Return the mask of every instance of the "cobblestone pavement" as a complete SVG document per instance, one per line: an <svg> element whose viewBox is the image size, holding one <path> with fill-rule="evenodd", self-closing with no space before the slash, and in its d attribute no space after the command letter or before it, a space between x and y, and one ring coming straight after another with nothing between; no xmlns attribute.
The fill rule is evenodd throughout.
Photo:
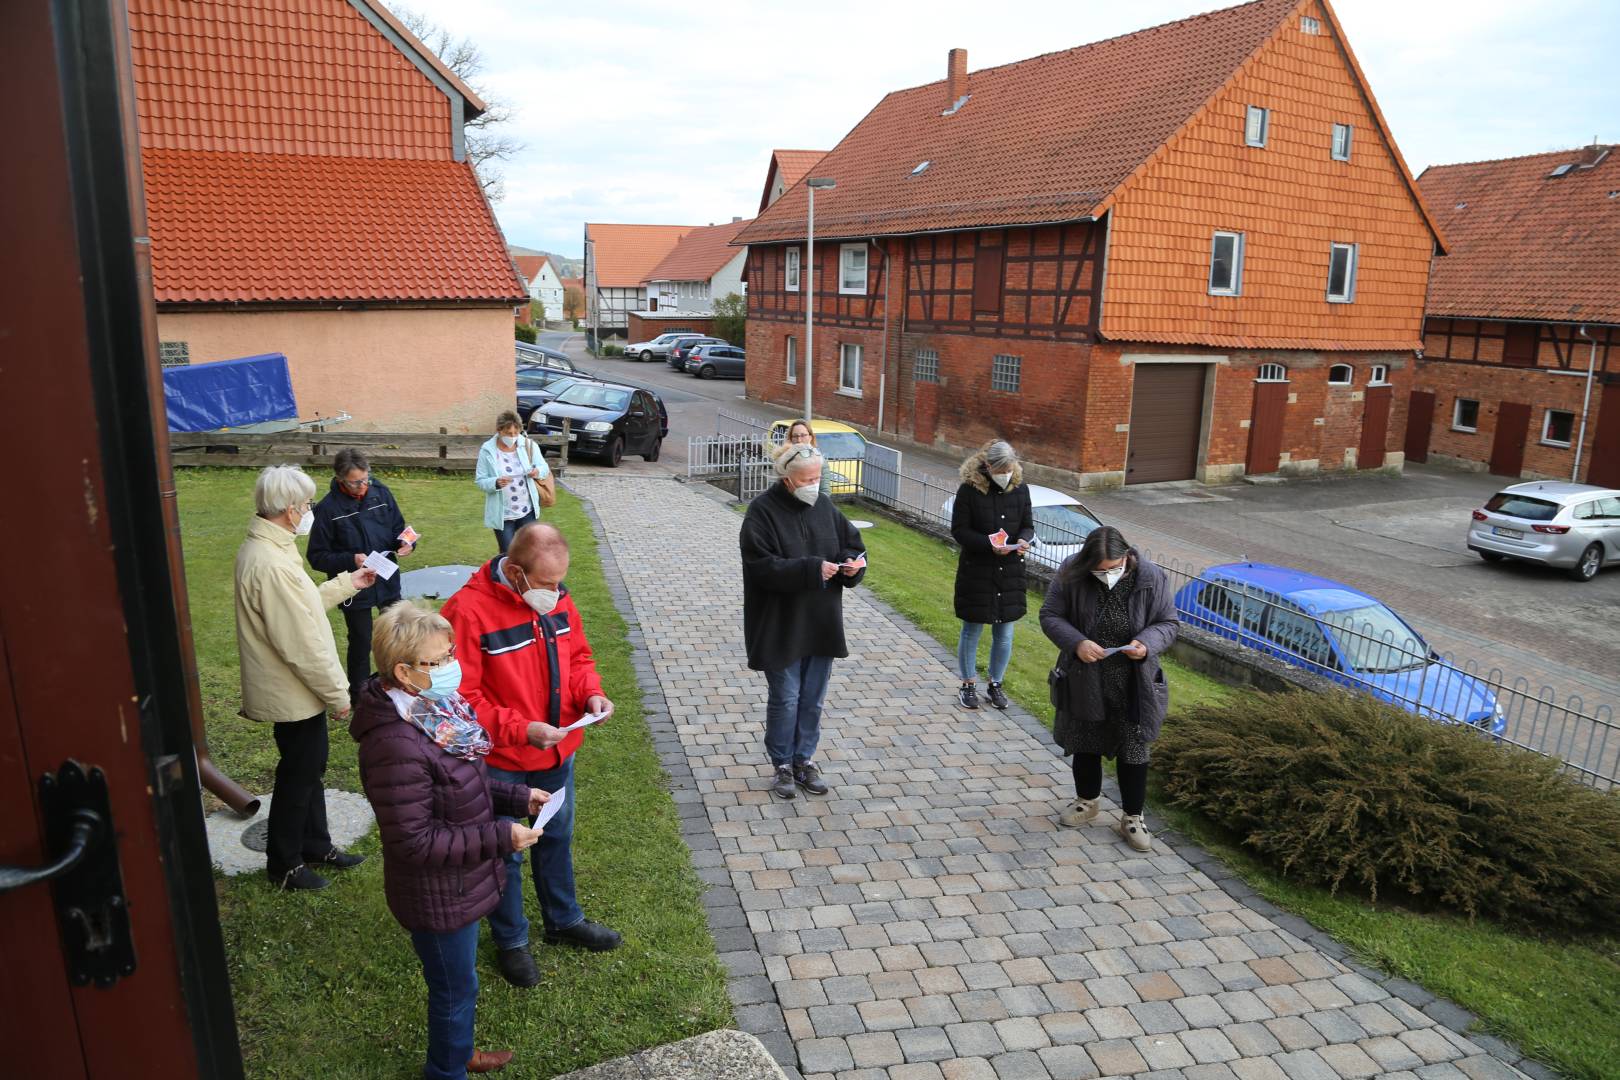
<svg viewBox="0 0 1620 1080"><path fill-rule="evenodd" d="M1151 856L1135 855L1112 834L1116 805L1084 831L1056 828L1054 810L1072 790L1068 767L1028 715L957 712L943 652L860 588L845 595L850 658L834 665L819 759L835 789L828 798L772 801L761 747L765 680L746 669L742 651L738 515L674 480L578 475L568 485L593 503L634 620L643 680L653 678L648 721L671 772L696 866L711 887L705 899L742 1028L760 1036L784 1064L815 1080L1033 1080L1132 1075L1174 1078L1513 1077L1512 1051L1487 1037L1460 1036L1472 1018L1456 1006L1346 961L1335 943L1256 897L1198 849L1157 844Z"/></svg>

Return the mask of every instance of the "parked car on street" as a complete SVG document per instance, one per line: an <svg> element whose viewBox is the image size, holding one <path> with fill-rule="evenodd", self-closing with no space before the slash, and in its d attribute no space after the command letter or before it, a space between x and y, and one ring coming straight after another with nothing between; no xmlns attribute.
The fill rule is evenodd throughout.
<svg viewBox="0 0 1620 1080"><path fill-rule="evenodd" d="M684 371L686 359L692 347L700 345L730 344L718 338L702 336L685 337L673 344L667 358L670 365L677 371Z"/></svg>
<svg viewBox="0 0 1620 1080"><path fill-rule="evenodd" d="M687 353L685 371L700 378L709 379L719 376L744 378L746 354L742 347L723 344L697 344Z"/></svg>
<svg viewBox="0 0 1620 1080"><path fill-rule="evenodd" d="M666 358L673 343L682 337L695 336L689 329L679 328L659 334L653 340L626 345L624 351L625 357L645 362L655 358Z"/></svg>
<svg viewBox="0 0 1620 1080"><path fill-rule="evenodd" d="M560 434L565 419L570 422L570 455L596 456L609 466L616 467L625 453L639 455L649 462L658 460L662 442L668 432L667 410L658 395L646 389L605 382L578 380L531 414L527 429L534 434Z"/></svg>
<svg viewBox="0 0 1620 1080"><path fill-rule="evenodd" d="M813 418L809 423L816 438L817 445L826 460L825 468L831 470L830 491L832 495L857 494L861 491L862 468L865 456L866 440L855 428L839 422ZM781 446L794 419L775 421L767 431L766 443L773 448Z"/></svg>
<svg viewBox="0 0 1620 1080"><path fill-rule="evenodd" d="M1508 558L1565 570L1575 581L1591 581L1606 564L1620 562L1620 490L1563 482L1531 482L1510 486L1492 496L1481 509L1473 510L1466 545L1489 563Z"/></svg>
<svg viewBox="0 0 1620 1080"><path fill-rule="evenodd" d="M1026 557L1054 570L1067 559L1078 552L1086 537L1102 523L1097 515L1082 503L1062 491L1038 485L1028 485L1032 503L1036 536ZM947 522L951 519L955 495L943 503L942 512Z"/></svg>
<svg viewBox="0 0 1620 1080"><path fill-rule="evenodd" d="M1289 568L1257 563L1232 563L1212 567L1176 592L1176 606L1183 623L1214 633L1351 688L1358 689L1424 717L1479 727L1498 735L1505 733L1505 717L1488 685L1442 662L1415 630L1379 600L1343 584Z"/></svg>
<svg viewBox="0 0 1620 1080"><path fill-rule="evenodd" d="M527 366L518 370L516 374L517 395L516 404L519 417L526 423L535 408L553 399L574 382L583 381L591 382L600 381L581 373L571 373L555 368L535 366Z"/></svg>
<svg viewBox="0 0 1620 1080"><path fill-rule="evenodd" d="M520 342L514 342L517 366L537 365L559 367L569 370L576 370L577 366L566 353L547 347Z"/></svg>

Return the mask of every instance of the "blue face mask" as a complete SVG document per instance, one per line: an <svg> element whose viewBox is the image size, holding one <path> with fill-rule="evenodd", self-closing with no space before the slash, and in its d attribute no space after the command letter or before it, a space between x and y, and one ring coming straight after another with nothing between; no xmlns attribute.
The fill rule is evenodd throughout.
<svg viewBox="0 0 1620 1080"><path fill-rule="evenodd" d="M422 672L430 675L431 684L428 688L419 690L421 696L430 701L443 701L458 691L461 680L461 670L458 660L452 659L448 663L429 671Z"/></svg>

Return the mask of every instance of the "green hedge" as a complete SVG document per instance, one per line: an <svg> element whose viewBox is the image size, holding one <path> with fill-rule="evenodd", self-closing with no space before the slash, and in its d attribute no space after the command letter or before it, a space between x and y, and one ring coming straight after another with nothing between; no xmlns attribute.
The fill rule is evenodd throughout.
<svg viewBox="0 0 1620 1080"><path fill-rule="evenodd" d="M515 339L530 344L534 344L537 339L537 332L534 327L515 322L514 327Z"/></svg>
<svg viewBox="0 0 1620 1080"><path fill-rule="evenodd" d="M1472 729L1427 721L1363 695L1299 693L1243 696L1230 703L1191 709L1169 724L1155 748L1155 764L1169 797L1218 821L1290 877L1329 887L1401 894L1463 913L1554 932L1610 931L1620 923L1620 798L1584 787L1561 773L1551 759L1493 742Z"/></svg>

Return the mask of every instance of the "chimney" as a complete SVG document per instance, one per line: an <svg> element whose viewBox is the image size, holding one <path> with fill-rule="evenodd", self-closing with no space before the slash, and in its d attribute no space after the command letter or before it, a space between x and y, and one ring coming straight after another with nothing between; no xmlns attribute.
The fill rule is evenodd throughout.
<svg viewBox="0 0 1620 1080"><path fill-rule="evenodd" d="M947 99L945 106L945 113L954 112L968 93L967 62L967 50L960 48L952 48L948 54Z"/></svg>

